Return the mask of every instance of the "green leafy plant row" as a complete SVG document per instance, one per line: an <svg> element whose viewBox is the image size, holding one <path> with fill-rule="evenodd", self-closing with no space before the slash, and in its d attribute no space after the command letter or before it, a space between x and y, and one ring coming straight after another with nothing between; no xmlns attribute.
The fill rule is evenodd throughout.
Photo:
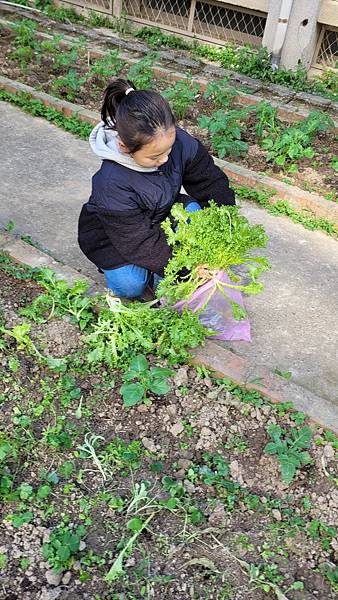
<svg viewBox="0 0 338 600"><path fill-rule="evenodd" d="M158 49L162 47L177 49L191 50L197 59L203 58L220 63L223 67L263 81L284 85L298 91L303 91L321 95L337 101L338 77L336 70L329 69L322 75L308 80L306 69L300 65L295 71L286 69L272 70L270 64L270 55L266 48L257 49L250 46L239 47L233 44L228 44L223 47L202 44L195 39L189 42L178 36L165 33L156 27L144 27L136 31L132 31L130 25L123 15L120 19L108 18L91 10L88 18L76 13L72 8L57 7L50 1L42 2L38 0L44 13L50 17L63 22L81 22L93 27L106 27L121 33L127 33L144 40L152 47ZM26 0L20 0L22 4Z"/></svg>
<svg viewBox="0 0 338 600"><path fill-rule="evenodd" d="M235 190L237 197L254 202L265 208L270 214L277 216L287 216L294 222L303 225L305 229L314 230L320 230L335 238L338 238L338 228L334 223L323 217L317 217L309 215L307 211L297 211L291 206L287 200L281 199L274 202L270 199L275 195L274 191L258 190L244 186L231 185Z"/></svg>
<svg viewBox="0 0 338 600"><path fill-rule="evenodd" d="M264 81L286 86L296 90L322 95L336 100L338 96L337 90L338 82L338 74L332 69L328 69L324 74L313 79L308 79L306 69L300 65L295 71L286 69L272 70L270 64L270 55L266 48L257 49L250 46L239 47L234 44L229 43L222 47L202 44L195 39L191 43L177 36L165 33L156 27L144 27L132 34L144 40L151 46L156 48L163 47L191 50L196 58L206 58L212 61L219 62L224 68L232 70L254 78L258 78Z"/></svg>
<svg viewBox="0 0 338 600"><path fill-rule="evenodd" d="M246 155L249 147L248 143L242 140L242 136L246 133L249 119L254 121L254 130L260 146L267 151L265 160L289 171L297 171L297 162L304 158L313 158L316 152L312 146L318 133L334 128L334 122L331 117L322 111L312 110L306 118L300 122L292 125L285 125L278 117L278 111L267 102L263 101L258 104L239 109L231 107L237 92L228 84L228 79L222 79L219 88L213 83L209 84L203 96L212 99L216 106L222 107L208 115L202 115L197 122L202 129L206 129L212 134L211 141L212 147L220 159L226 156L234 157ZM331 167L335 170L334 159Z"/></svg>
<svg viewBox="0 0 338 600"><path fill-rule="evenodd" d="M333 69L329 69L321 76L312 79L308 79L306 69L300 65L295 71L282 68L276 71L271 70L269 51L265 48L257 49L245 46L240 48L234 45L228 44L224 48L214 47L210 45L197 45L194 52L197 57L204 57L216 62L220 63L222 67L235 71L247 76L260 79L265 82L268 82L289 87L297 91L302 91L322 95L336 101L338 96L337 89L338 75Z"/></svg>
<svg viewBox="0 0 338 600"><path fill-rule="evenodd" d="M92 125L80 120L76 114L72 115L71 117L67 117L52 107L47 107L39 100L33 98L31 94L23 92L13 93L0 89L0 100L8 101L18 106L23 110L35 116L42 117L61 128L83 139L87 140L92 129Z"/></svg>

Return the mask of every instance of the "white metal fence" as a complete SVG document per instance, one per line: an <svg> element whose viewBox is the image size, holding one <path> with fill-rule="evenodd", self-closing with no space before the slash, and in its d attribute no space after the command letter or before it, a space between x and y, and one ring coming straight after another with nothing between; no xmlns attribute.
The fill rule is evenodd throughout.
<svg viewBox="0 0 338 600"><path fill-rule="evenodd" d="M129 21L139 25L156 26L171 32L222 45L230 41L240 45L249 43L257 47L261 47L267 18L268 3L264 0L238 0L238 5L232 0L225 2L221 0L58 0L61 4L75 6L82 9L95 11L109 15L120 16L121 14ZM330 68L337 68L338 58L338 27L330 25L332 12L318 24L319 33L312 63L314 70ZM322 0L324 8L338 6L338 0ZM337 21L337 14L333 21Z"/></svg>
<svg viewBox="0 0 338 600"><path fill-rule="evenodd" d="M313 62L314 66L321 68L329 67L334 68L338 68L338 28L334 28L322 25L321 31L318 40Z"/></svg>
<svg viewBox="0 0 338 600"><path fill-rule="evenodd" d="M204 40L222 43L229 41L233 41L240 44L249 43L260 46L262 41L266 19L266 14L261 12L215 1L179 0L125 0L123 4L124 13L130 20L147 25L155 25Z"/></svg>

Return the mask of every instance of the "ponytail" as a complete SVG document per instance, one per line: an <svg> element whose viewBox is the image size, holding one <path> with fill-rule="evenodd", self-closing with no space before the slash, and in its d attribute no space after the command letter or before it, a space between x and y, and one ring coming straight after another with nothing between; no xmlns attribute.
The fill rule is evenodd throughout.
<svg viewBox="0 0 338 600"><path fill-rule="evenodd" d="M106 126L115 129L118 133L120 138L131 153L135 152L148 143L155 137L159 130L166 131L175 126L175 119L168 102L157 92L146 90L136 90L132 81L119 78L111 82L107 87L104 94L104 98L101 110L101 117Z"/></svg>

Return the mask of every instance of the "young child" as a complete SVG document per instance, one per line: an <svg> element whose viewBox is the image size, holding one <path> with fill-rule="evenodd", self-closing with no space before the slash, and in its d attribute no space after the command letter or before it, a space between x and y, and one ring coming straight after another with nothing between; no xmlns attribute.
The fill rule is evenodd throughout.
<svg viewBox="0 0 338 600"><path fill-rule="evenodd" d="M171 254L161 223L169 214L174 202L181 202L190 213L205 207L212 198L219 205L234 205L235 201L227 176L217 167L203 145L181 128L175 126L175 119L167 101L158 92L137 90L130 80L116 79L106 87L101 113L102 121L95 127L90 136L90 144L94 152L103 159L102 166L92 179L92 191L89 201L83 206L79 220L79 245L84 254L105 274L107 286L119 297L140 298L154 274L162 276ZM182 185L186 194L181 193Z"/></svg>

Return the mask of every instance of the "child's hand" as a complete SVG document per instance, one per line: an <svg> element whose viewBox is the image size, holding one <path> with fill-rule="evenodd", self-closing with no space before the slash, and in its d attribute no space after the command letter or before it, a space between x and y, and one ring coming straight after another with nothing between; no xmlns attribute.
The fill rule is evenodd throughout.
<svg viewBox="0 0 338 600"><path fill-rule="evenodd" d="M201 265L196 268L197 273L199 277L204 278L208 278L209 274L209 270L206 264L202 265Z"/></svg>
<svg viewBox="0 0 338 600"><path fill-rule="evenodd" d="M208 280L213 278L217 272L217 270L210 270L206 264L204 264L199 266L196 269L196 271L199 277L203 279Z"/></svg>

